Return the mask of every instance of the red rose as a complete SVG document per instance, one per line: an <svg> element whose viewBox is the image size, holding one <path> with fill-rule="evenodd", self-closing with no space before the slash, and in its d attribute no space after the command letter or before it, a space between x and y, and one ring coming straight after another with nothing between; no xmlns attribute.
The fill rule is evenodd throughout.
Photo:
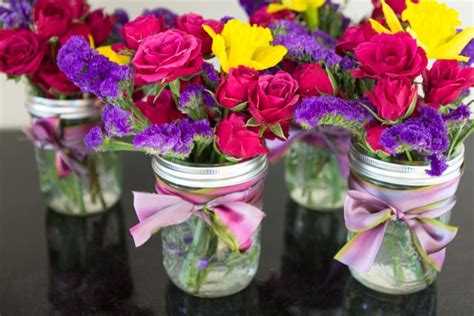
<svg viewBox="0 0 474 316"><path fill-rule="evenodd" d="M146 101L139 101L134 104L139 108L139 109L152 124L160 125L162 124L171 122L186 116L178 110L175 105L172 95L171 91L165 89L155 101L155 96L148 96Z"/></svg>
<svg viewBox="0 0 474 316"><path fill-rule="evenodd" d="M251 85L249 92L249 110L256 121L265 126L270 126L285 122L291 119L293 112L293 108L298 101L299 97L296 93L298 89L298 82L292 78L291 74L281 71L274 75L263 75L258 78L258 81Z"/></svg>
<svg viewBox="0 0 474 316"><path fill-rule="evenodd" d="M86 23L90 26L91 32L94 39L95 44L98 46L106 42L109 36L112 32L114 24L114 19L112 16L105 14L101 8L92 12L88 15L86 19Z"/></svg>
<svg viewBox="0 0 474 316"><path fill-rule="evenodd" d="M406 8L406 1L404 0L385 0L386 4L390 6L394 11L396 14L401 15L401 14ZM374 9L372 13L372 18L374 18L383 17L384 15L382 11L381 0L372 0L373 5ZM412 0L413 3L417 3L420 1L416 0Z"/></svg>
<svg viewBox="0 0 474 316"><path fill-rule="evenodd" d="M64 2L60 0L38 0L34 6L34 23L36 32L41 40L47 40L55 36L61 36L66 32L73 18L72 16L72 12Z"/></svg>
<svg viewBox="0 0 474 316"><path fill-rule="evenodd" d="M417 86L412 84L410 80L406 78L402 79L381 78L375 86L373 93L367 91L366 96L376 108L378 114L382 119L394 121L405 115L413 102L416 102Z"/></svg>
<svg viewBox="0 0 474 316"><path fill-rule="evenodd" d="M347 52L353 52L356 47L360 44L365 42L369 42L377 33L373 29L369 21L361 24L352 26L346 29L345 33L340 37L336 46L336 51L341 54Z"/></svg>
<svg viewBox="0 0 474 316"><path fill-rule="evenodd" d="M259 72L253 69L243 66L239 66L236 68L231 68L227 76L222 80L217 88L216 93L216 97L219 102L223 107L228 108L232 108L240 104L248 101L248 90L250 85L257 81Z"/></svg>
<svg viewBox="0 0 474 316"><path fill-rule="evenodd" d="M168 31L156 34L145 38L140 45L132 62L135 69L135 77L139 82L154 83L162 81L166 82L170 82L180 77L192 75L201 70L203 61L201 53L201 41L195 37L178 30L168 30Z"/></svg>
<svg viewBox="0 0 474 316"><path fill-rule="evenodd" d="M80 94L81 92L79 88L78 88L71 82L69 80L64 73L60 71L57 65L45 62L39 68L32 77L32 81L44 91L48 97L52 98L60 94L70 95L73 94Z"/></svg>
<svg viewBox="0 0 474 316"><path fill-rule="evenodd" d="M222 22L214 20L205 20L201 15L190 13L178 17L175 21L178 29L182 31L195 36L202 40L202 51L203 55L209 55L212 50L212 39L204 30L202 26L207 25L214 29L215 33L220 33L225 25Z"/></svg>
<svg viewBox="0 0 474 316"><path fill-rule="evenodd" d="M164 18L157 18L151 14L147 16L141 16L134 20L130 22L125 24L121 30L121 36L125 41L127 45L130 49L136 50L144 39L149 36L157 34L165 30Z"/></svg>
<svg viewBox="0 0 474 316"><path fill-rule="evenodd" d="M245 159L268 153L268 149L263 145L262 140L258 137L258 133L251 131L246 128L244 119L236 113L232 113L229 117L220 121L216 128L216 145L219 151L225 155L237 158L243 158Z"/></svg>
<svg viewBox="0 0 474 316"><path fill-rule="evenodd" d="M424 99L426 103L436 108L442 105L446 105L453 102L458 99L462 92L464 90L474 86L474 68L470 67L464 68L460 67L459 63L455 61L439 60L433 64L430 70L425 71L423 75L423 87L425 95Z"/></svg>
<svg viewBox="0 0 474 316"><path fill-rule="evenodd" d="M357 78L369 77L370 78L375 78L384 76L394 78L406 77L410 78L414 78L421 74L426 69L427 63L427 59L426 54L422 48L418 47L416 40L411 37L408 33L402 32L394 34L380 34L373 37L370 42L362 43L355 48L355 57L361 63L360 68L353 71L353 76Z"/></svg>
<svg viewBox="0 0 474 316"><path fill-rule="evenodd" d="M293 74L294 79L298 82L300 94L305 97L308 97L324 95L334 95L335 90L330 80L327 72L321 65L317 64L303 64L297 68Z"/></svg>
<svg viewBox="0 0 474 316"><path fill-rule="evenodd" d="M31 74L37 70L40 65L46 50L46 46L40 42L36 34L28 30L18 30L0 29L0 72L10 75L18 75Z"/></svg>
<svg viewBox="0 0 474 316"><path fill-rule="evenodd" d="M268 5L261 7L251 15L250 20L250 24L258 25L263 27L267 27L273 22L280 20L288 20L292 21L297 17L292 11L288 10L283 10L278 12L272 13L267 12Z"/></svg>
<svg viewBox="0 0 474 316"><path fill-rule="evenodd" d="M80 36L84 37L88 42L89 40L89 35L91 34L91 30L89 26L87 24L81 23L72 23L67 32L62 36L60 37L59 42L60 46L64 45L72 36Z"/></svg>
<svg viewBox="0 0 474 316"><path fill-rule="evenodd" d="M380 125L379 123L375 122L374 123L370 123L365 126L366 134L367 132L366 140L369 145L372 149L374 151L382 151L388 154L390 153L380 144L380 140L381 136L385 129L385 128Z"/></svg>

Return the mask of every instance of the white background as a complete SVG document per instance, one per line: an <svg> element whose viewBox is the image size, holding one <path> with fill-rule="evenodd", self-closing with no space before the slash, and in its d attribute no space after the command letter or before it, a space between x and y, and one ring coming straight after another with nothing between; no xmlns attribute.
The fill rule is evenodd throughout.
<svg viewBox="0 0 474 316"><path fill-rule="evenodd" d="M244 12L240 7L237 0L175 0L171 1L143 0L116 1L110 0L91 0L90 2L93 8L103 7L111 12L116 8L125 8L129 13L132 18L137 16L146 8L165 7L179 14L191 12L195 12L204 15L205 17L217 19L224 16L231 16L245 21L247 18ZM4 75L0 74L0 129L17 128L26 126L28 122L28 116L24 107L25 91L25 87L23 83L16 84L11 81L7 81ZM463 26L474 25L474 0L447 0L446 3L460 12L460 16ZM372 9L370 0L351 0L346 9L346 14L356 21L360 19L365 15L369 15ZM342 0L337 0L334 2L342 2Z"/></svg>

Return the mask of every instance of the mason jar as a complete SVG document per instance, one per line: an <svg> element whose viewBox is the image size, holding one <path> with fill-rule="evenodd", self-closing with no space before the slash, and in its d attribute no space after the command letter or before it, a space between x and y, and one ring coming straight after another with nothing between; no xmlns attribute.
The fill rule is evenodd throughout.
<svg viewBox="0 0 474 316"><path fill-rule="evenodd" d="M83 143L83 138L89 129L100 124L101 108L94 99L68 100L55 100L30 96L26 100L26 107L32 118L32 130L38 124L46 123L48 130L53 136L48 136L48 141L33 139L38 169L40 189L49 207L55 211L66 214L83 216L105 211L118 202L121 194L121 176L122 169L121 162L117 154L112 152L96 153L89 151ZM43 128L40 133L45 133ZM69 165L65 163L66 159Z"/></svg>
<svg viewBox="0 0 474 316"><path fill-rule="evenodd" d="M245 251L232 251L222 239L218 237L209 223L199 216L191 216L188 220L182 223L161 229L163 258L164 267L171 281L179 288L190 295L211 298L228 296L236 293L247 287L252 280L258 268L260 252L260 228L252 235L252 246ZM196 204L204 205L208 202L217 198L239 192L248 191L240 201L262 209L264 180L268 165L267 156L260 156L251 160L237 164L205 165L175 162L154 156L152 165L157 178L157 192L171 194L160 190L159 186L166 186L172 193Z"/></svg>
<svg viewBox="0 0 474 316"><path fill-rule="evenodd" d="M325 128L310 133L294 142L285 159L285 178L289 194L294 201L307 208L320 211L333 211L341 208L344 202L344 198L347 191L348 155L351 137L350 133L343 129L329 128Z"/></svg>
<svg viewBox="0 0 474 316"><path fill-rule="evenodd" d="M411 209L425 209L424 205L430 205L440 201L445 196L453 197L457 189L459 181L463 171L464 153L464 147L460 146L448 161L449 168L440 176L435 177L428 175L425 171L431 167L421 162L416 165L407 165L402 163L386 162L366 155L353 146L350 153L351 174L349 180L349 190L359 190L359 184L361 180L369 184L370 193L380 199L387 201L391 200L394 206L402 204ZM408 294L420 291L428 287L437 277L437 270L422 258L415 243L412 232L404 220L394 217L399 215L394 215L388 223L381 245L373 264L367 272L360 272L353 268L349 267L353 277L365 286L376 291L388 294ZM434 219L443 224L449 224L453 204L448 204L446 212L441 212ZM348 241L357 234L349 230ZM436 188L429 196L423 195L427 191Z"/></svg>

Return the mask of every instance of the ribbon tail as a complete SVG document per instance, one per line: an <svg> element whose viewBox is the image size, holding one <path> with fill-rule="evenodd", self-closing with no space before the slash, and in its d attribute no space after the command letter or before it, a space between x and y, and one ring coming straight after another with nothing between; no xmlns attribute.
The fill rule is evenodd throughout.
<svg viewBox="0 0 474 316"><path fill-rule="evenodd" d="M222 224L230 235L231 239L231 248L237 248L241 253L246 251L253 245L252 237L255 233L260 225L261 222L266 214L256 207L247 203L241 202L228 202L215 207L212 210L218 220L218 223ZM229 236L223 236L225 240Z"/></svg>
<svg viewBox="0 0 474 316"><path fill-rule="evenodd" d="M287 140L283 141L279 139L276 139L271 141L267 141L267 145L269 149L268 157L271 163L276 163L285 156L295 141L302 139L308 133L298 129L290 129L289 135Z"/></svg>
<svg viewBox="0 0 474 316"><path fill-rule="evenodd" d="M388 221L380 225L363 232L357 233L351 240L347 242L341 250L336 254L335 259L349 266L359 272L368 272L373 264L382 244L385 233L388 226Z"/></svg>
<svg viewBox="0 0 474 316"><path fill-rule="evenodd" d="M72 168L71 163L60 151L56 151L55 154L55 163L56 169L60 178L62 178L66 177L73 171Z"/></svg>

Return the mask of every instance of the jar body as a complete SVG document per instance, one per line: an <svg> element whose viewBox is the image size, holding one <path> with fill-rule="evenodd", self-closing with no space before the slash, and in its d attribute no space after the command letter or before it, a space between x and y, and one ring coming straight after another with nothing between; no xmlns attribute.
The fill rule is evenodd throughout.
<svg viewBox="0 0 474 316"><path fill-rule="evenodd" d="M35 147L37 166L39 175L40 189L48 206L55 211L70 215L84 216L105 211L117 203L121 195L121 176L122 168L120 159L117 154L112 152L100 153L91 153L84 156L81 162L84 166L83 173L70 172L66 175L61 175L57 168L57 151L50 149L46 149Z"/></svg>
<svg viewBox="0 0 474 316"><path fill-rule="evenodd" d="M322 211L331 211L342 207L347 189L347 176L341 175L340 165L340 161L334 151L326 146L316 145L307 139L302 139L294 142L290 150L285 159L285 178L288 190L291 197L294 201L303 206L310 209ZM348 136L347 141L351 140Z"/></svg>

